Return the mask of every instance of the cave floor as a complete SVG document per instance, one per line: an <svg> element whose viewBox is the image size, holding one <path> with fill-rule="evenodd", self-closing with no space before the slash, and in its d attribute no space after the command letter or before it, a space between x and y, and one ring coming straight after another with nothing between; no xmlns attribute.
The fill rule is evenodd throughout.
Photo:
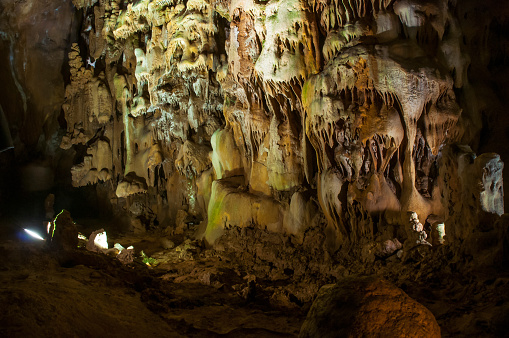
<svg viewBox="0 0 509 338"><path fill-rule="evenodd" d="M70 254L56 254L48 250L42 242L25 243L9 240L0 243L0 301L3 305L0 314L0 337L35 337L64 336L83 337L96 336L127 337L280 337L297 336L306 313L296 306L291 309L273 304L262 293L266 293L266 289L257 293L249 279L240 272L232 270L228 263L213 257L196 260L186 260L173 264L163 264L157 268L151 269L138 262L131 266L125 266L111 257L80 250ZM150 240L146 238L140 241L150 245Z"/></svg>
<svg viewBox="0 0 509 338"><path fill-rule="evenodd" d="M145 266L139 258L131 265L123 265L115 258L78 249L70 253L56 253L48 249L44 242L26 241L11 237L0 239L0 303L0 337L88 336L169 337L296 337L311 305L295 296L297 288L302 292L316 292L316 287L299 280L290 275L264 279L252 271L246 271L245 266L230 255L205 248L181 235L171 237L176 246L165 243L161 246L160 234L141 235L110 238L111 242L120 242L123 246L133 245L138 253L141 249L149 256L158 260L159 264L153 267ZM359 265L353 266L344 276L376 274L390 280L412 297L431 310L440 325L443 337L494 337L505 336L509 325L509 275L507 267L466 269L460 271L458 263L448 262L446 253L435 250L423 260L410 260L404 263L392 259L374 262L365 270Z"/></svg>

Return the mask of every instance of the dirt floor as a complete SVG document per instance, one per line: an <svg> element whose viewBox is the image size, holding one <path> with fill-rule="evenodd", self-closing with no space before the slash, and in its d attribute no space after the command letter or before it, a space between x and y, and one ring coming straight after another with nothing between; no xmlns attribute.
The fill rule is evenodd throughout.
<svg viewBox="0 0 509 338"><path fill-rule="evenodd" d="M155 268L148 267L139 260L127 267L114 258L80 249L68 254L51 252L43 241L8 239L0 242L0 304L0 337L86 337L95 336L128 337L292 337L297 335L306 313L296 306L290 308L275 304L266 296L267 290L258 292L250 276L217 257L212 256L191 254L190 244L184 251L171 250L166 262L162 262ZM123 242L131 242L138 248L152 254L151 248L160 248L156 237L146 237L124 238Z"/></svg>

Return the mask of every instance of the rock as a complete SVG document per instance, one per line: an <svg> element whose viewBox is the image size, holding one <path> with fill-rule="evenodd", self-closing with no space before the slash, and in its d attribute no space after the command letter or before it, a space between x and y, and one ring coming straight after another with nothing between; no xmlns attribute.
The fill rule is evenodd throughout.
<svg viewBox="0 0 509 338"><path fill-rule="evenodd" d="M408 244L407 249L411 249L416 245L431 245L427 240L427 234L424 230L424 226L419 221L417 213L409 211L408 213L410 226L408 230L408 234L409 238L405 244Z"/></svg>
<svg viewBox="0 0 509 338"><path fill-rule="evenodd" d="M134 218L132 219L131 220L131 228L135 235L136 234L141 234L146 232L146 229L139 218Z"/></svg>
<svg viewBox="0 0 509 338"><path fill-rule="evenodd" d="M503 179L502 175L504 164L498 154L488 153L477 156L469 146L447 145L442 151L442 160L440 168L440 179L446 193L441 199L445 209L445 228L448 244L466 239L474 232L480 228L484 231L490 230L500 215L504 213ZM448 179L455 176L454 180Z"/></svg>
<svg viewBox="0 0 509 338"><path fill-rule="evenodd" d="M39 131L43 121L55 124L64 92L36 85L42 81L31 65L31 51L40 44L63 54L58 57L40 51L53 70L68 69L62 113L62 149L79 150L79 162L71 166L73 186L105 183L117 202L138 197L159 216L160 224L172 224L180 209L209 224L204 238L212 245L228 226L266 226L270 231L294 235L301 243L308 228L313 226L315 214L323 214L328 224L326 234L330 251L365 238L372 244L378 236L374 218L385 217L390 224L402 224L407 210L413 210L422 221L432 214L443 216L450 239L465 239L482 219L487 227L494 223L489 216L503 214L503 158L495 154L475 155L467 146L452 146L456 141L474 145L481 150L501 147L477 147L484 121L496 121L491 104L475 101L485 94L468 84L467 72L477 38L470 35L469 7L453 1L322 1L316 6L302 0L275 0L270 3L198 0L194 1L138 1L134 2L75 0L76 8L90 8L74 34L84 40L65 47L61 45L77 39L65 38L53 23L63 15L55 10L47 23L27 27L40 3L27 0L27 12L8 4L0 22L2 54L15 60L14 64L0 62L1 73L20 78L17 86L6 80L2 105L9 123L27 130L24 115L17 112L44 105L45 93L52 92L50 109L33 121ZM428 243L423 230L411 230L419 235L413 242ZM31 33L35 28L46 28L47 38ZM461 225L463 214L471 214L465 227ZM507 53L503 47L497 47L500 60ZM493 18L483 13L486 28ZM65 15L64 26L69 27L71 15ZM67 52L68 68L60 65ZM491 60L487 49L480 59ZM462 116L464 107L477 107ZM25 28L17 40L16 28ZM186 232L177 221L177 233ZM483 64L475 72L486 72ZM29 105L23 109L23 96ZM65 13L75 9L67 5Z"/></svg>
<svg viewBox="0 0 509 338"><path fill-rule="evenodd" d="M205 237L206 243L213 244L223 233L225 227L237 226L242 228L247 227L256 226L269 229L270 231L279 232L283 229L283 220L281 216L281 205L275 199L260 195L251 194L239 183L244 180L240 177L236 177L214 181L212 185L212 192L208 210L209 216Z"/></svg>
<svg viewBox="0 0 509 338"><path fill-rule="evenodd" d="M431 278L424 269L414 270L411 263L449 264L455 273L463 262L498 264L508 253L507 227L497 221L504 214L504 162L509 156L509 120L503 110L509 93L508 1L386 0L313 1L297 0L244 1L178 0L0 0L0 126L15 148L1 156L1 212L10 211L9 195L19 196L39 205L50 191L55 191L57 204L83 202L82 209L99 216L112 216L120 231L133 230L136 235L170 225L167 235L177 234L179 240L192 236L194 225L202 221L194 235L228 256L233 250L261 279L299 279L317 287L326 278L341 278L356 271L349 265L345 272L332 270L335 263L353 260L371 270L398 269L400 259L409 263L402 268ZM200 246L173 248L172 242L162 242L167 262L196 259ZM74 225L53 226L51 245L65 249L74 247ZM406 238L403 252L394 237ZM70 182L81 190L66 193ZM447 247L428 247L443 243L445 226ZM414 210L410 227L405 212ZM432 223L428 215L436 215L442 223ZM478 155L474 151L500 152ZM2 170L13 162L13 170ZM45 212L51 215L48 199Z"/></svg>
<svg viewBox="0 0 509 338"><path fill-rule="evenodd" d="M76 249L78 244L78 231L75 224L72 219L70 213L66 210L62 210L62 212L58 214L53 222L52 221L49 230L49 242L51 247L55 249L60 250L68 251Z"/></svg>
<svg viewBox="0 0 509 338"><path fill-rule="evenodd" d="M240 154L236 146L233 138L231 134L228 130L218 130L211 136L211 144L213 149L212 158L215 174L218 179L225 178L237 175L243 174L242 161Z"/></svg>
<svg viewBox="0 0 509 338"><path fill-rule="evenodd" d="M100 181L106 181L112 178L110 170L112 166L112 151L109 142L103 140L99 140L88 148L83 162L71 168L73 186L78 187L85 186L89 184L94 184Z"/></svg>
<svg viewBox="0 0 509 338"><path fill-rule="evenodd" d="M283 224L285 231L289 234L294 235L298 242L302 243L305 231L316 223L317 207L313 200L307 198L306 194L301 192L295 192L292 196Z"/></svg>
<svg viewBox="0 0 509 338"><path fill-rule="evenodd" d="M287 291L282 288L277 288L274 292L270 298L270 302L275 306L280 307L284 307L288 309L298 310L299 308L298 304L291 300L293 299L291 298L296 299L296 297Z"/></svg>
<svg viewBox="0 0 509 338"><path fill-rule="evenodd" d="M384 258L391 256L393 253L402 248L402 245L397 238L387 240L381 243L377 243L377 244L375 248L375 254L377 257Z"/></svg>
<svg viewBox="0 0 509 338"><path fill-rule="evenodd" d="M188 219L189 215L185 210L178 210L177 213L176 220L176 224L174 233L177 234L183 234L185 230L187 227L186 220Z"/></svg>
<svg viewBox="0 0 509 338"><path fill-rule="evenodd" d="M114 247L119 253L125 249L120 243L116 243L115 242Z"/></svg>
<svg viewBox="0 0 509 338"><path fill-rule="evenodd" d="M19 150L26 146L25 151L35 150L40 136L42 135L49 147L53 147L51 136L60 128L57 121L65 95L65 81L62 75L62 69L67 63L66 51L69 47L69 37L74 36L75 25L74 20L76 12L70 1L58 0L47 0L43 1L27 0L20 6L14 2L0 2L0 54L2 58L0 65L0 73L2 77L0 88L2 95L0 102L10 127L15 148Z"/></svg>
<svg viewBox="0 0 509 338"><path fill-rule="evenodd" d="M125 177L123 181L119 183L117 187L116 192L117 197L126 197L130 195L138 194L147 192L147 188L145 180L135 175L131 175Z"/></svg>
<svg viewBox="0 0 509 338"><path fill-rule="evenodd" d="M403 255L401 258L403 262L413 261L414 262L418 262L423 260L426 256L430 255L432 249L430 245L418 245L420 246L415 246L408 250L407 251L403 250Z"/></svg>
<svg viewBox="0 0 509 338"><path fill-rule="evenodd" d="M54 218L55 210L54 212L54 207L55 195L53 194L49 194L45 199L44 203L45 215L46 220L50 220Z"/></svg>
<svg viewBox="0 0 509 338"><path fill-rule="evenodd" d="M165 249L173 249L175 246L174 242L167 238L163 237L162 239L161 237L161 246Z"/></svg>
<svg viewBox="0 0 509 338"><path fill-rule="evenodd" d="M435 246L444 244L445 243L445 239L444 237L446 236L445 229L444 219L441 217L433 214L428 217L426 221L430 224L431 228L431 232L430 234L431 240L431 244Z"/></svg>
<svg viewBox="0 0 509 338"><path fill-rule="evenodd" d="M87 244L86 247L87 250L100 253L105 253L106 250L108 250L107 235L104 229L100 229L91 233Z"/></svg>
<svg viewBox="0 0 509 338"><path fill-rule="evenodd" d="M212 151L208 146L200 145L194 143L186 140L182 146L178 155L175 165L178 171L184 176L190 176L188 177L199 176L204 171L208 169L212 166L211 160L208 154Z"/></svg>
<svg viewBox="0 0 509 338"><path fill-rule="evenodd" d="M122 250L117 256L117 259L124 264L129 264L133 262L134 258L134 249L130 248Z"/></svg>
<svg viewBox="0 0 509 338"><path fill-rule="evenodd" d="M403 291L387 281L376 277L350 278L337 284L322 286L301 328L299 338L312 337L429 337L441 337L440 328L433 314L426 308L408 296Z"/></svg>

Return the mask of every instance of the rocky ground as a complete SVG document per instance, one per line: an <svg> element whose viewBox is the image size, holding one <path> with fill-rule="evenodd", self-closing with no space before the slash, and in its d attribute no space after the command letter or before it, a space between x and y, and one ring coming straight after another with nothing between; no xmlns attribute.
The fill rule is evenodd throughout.
<svg viewBox="0 0 509 338"><path fill-rule="evenodd" d="M448 247L419 247L402 260L395 256L363 263L332 257L316 256L320 251L306 255L306 246L316 242L297 244L280 236L253 229L230 229L222 243L227 245L219 250L208 249L199 241L190 239L188 234L149 233L135 236L111 236L110 246L117 241L124 246L133 245L137 256L133 264L123 265L116 258L79 249L66 253L58 253L49 249L45 242L4 234L0 246L0 300L3 305L0 314L0 335L6 337L47 336L102 336L157 337L161 336L208 337L297 337L307 314L321 286L331 283L346 285L363 276L377 276L389 281L431 311L440 326L442 337L497 337L506 335L509 323L509 271L506 266L482 266L470 264L468 258L458 259L458 254ZM138 255L141 251L158 262L147 266ZM247 250L247 237L251 245Z"/></svg>
<svg viewBox="0 0 509 338"><path fill-rule="evenodd" d="M156 256L161 259L161 264L154 268L148 267L139 260L126 267L114 258L80 249L68 254L57 254L49 250L43 242L24 242L8 238L0 243L0 251L2 258L0 265L0 301L3 305L0 314L0 335L6 337L49 336L73 336L84 337L105 335L117 337L274 337L297 336L306 313L295 305L289 308L269 297L268 290L276 288L275 283L258 281L263 284L263 289L246 273L238 267L208 251L199 254L190 242L167 252L166 263L160 251ZM156 248L161 249L155 236L146 236L138 239L134 246L145 249L149 255Z"/></svg>

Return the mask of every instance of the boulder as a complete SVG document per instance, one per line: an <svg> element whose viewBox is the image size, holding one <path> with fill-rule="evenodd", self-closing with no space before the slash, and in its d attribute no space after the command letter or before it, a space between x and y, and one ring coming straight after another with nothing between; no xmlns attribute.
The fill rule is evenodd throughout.
<svg viewBox="0 0 509 338"><path fill-rule="evenodd" d="M326 285L321 288L313 304L301 329L299 337L400 337L441 337L440 328L433 314L425 307L411 298L403 291L387 281L376 277L364 277L362 278L352 278L335 285Z"/></svg>
<svg viewBox="0 0 509 338"><path fill-rule="evenodd" d="M70 251L76 249L78 244L78 231L75 224L72 219L70 213L66 210L62 210L51 224L49 231L49 244L51 248L58 250Z"/></svg>
<svg viewBox="0 0 509 338"><path fill-rule="evenodd" d="M375 251L375 255L378 257L382 258L386 258L390 256L396 252L398 250L402 248L402 245L397 238L393 238L395 239L390 239L383 241L385 242L378 243L376 244Z"/></svg>

